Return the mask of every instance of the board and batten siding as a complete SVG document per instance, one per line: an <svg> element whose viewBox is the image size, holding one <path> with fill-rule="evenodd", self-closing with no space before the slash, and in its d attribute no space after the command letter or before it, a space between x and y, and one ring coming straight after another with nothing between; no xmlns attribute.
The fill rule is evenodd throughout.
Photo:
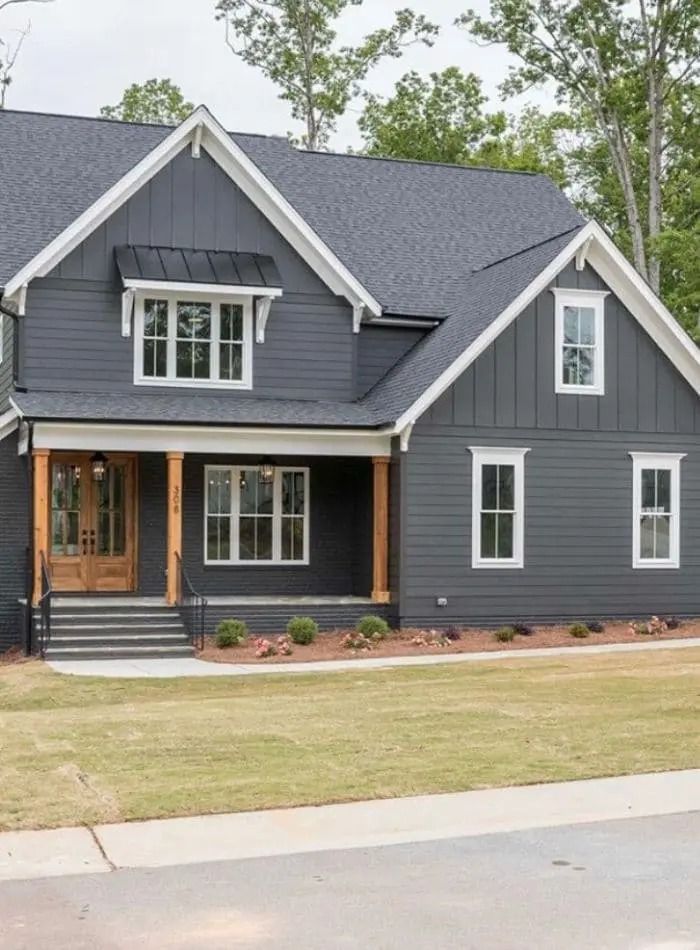
<svg viewBox="0 0 700 950"><path fill-rule="evenodd" d="M345 300L334 295L244 194L239 190L205 152L196 160L185 149L68 256L45 278L33 281L28 290L24 353L25 384L32 389L75 391L125 391L133 388L133 339L121 337L121 288L114 260L114 247L128 243L261 253L273 256L282 276L284 296L273 303L264 344L254 344L252 396L349 400L355 398L355 336L352 331L352 311ZM188 397L194 389L172 389L173 395ZM237 398L246 396L245 390L235 390Z"/></svg>
<svg viewBox="0 0 700 950"><path fill-rule="evenodd" d="M612 293L606 300L605 337L605 396L556 395L554 391L554 300L547 290L474 363L417 423L400 469L406 500L401 546L402 584L400 611L404 624L490 623L646 616L654 613L696 615L700 613L700 435L697 396ZM471 568L472 457L469 446L528 447L525 459L524 568ZM681 463L681 560L679 569L632 569L633 467L630 451L686 453ZM580 275L571 266L558 277L557 286L602 288L600 280L589 268ZM437 597L448 597L448 607L436 607Z"/></svg>
<svg viewBox="0 0 700 950"><path fill-rule="evenodd" d="M26 549L29 542L29 521L27 459L18 455L18 437L16 432L0 441L0 652L12 646L21 644L22 636L19 599L25 596L26 572Z"/></svg>

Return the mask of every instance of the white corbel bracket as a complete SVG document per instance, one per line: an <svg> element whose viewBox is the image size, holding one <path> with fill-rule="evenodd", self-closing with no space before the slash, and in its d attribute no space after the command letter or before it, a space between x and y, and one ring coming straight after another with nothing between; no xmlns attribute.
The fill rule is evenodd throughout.
<svg viewBox="0 0 700 950"><path fill-rule="evenodd" d="M122 295L121 333L122 337L129 338L131 334L132 317L135 295L135 290L131 288L127 288Z"/></svg>
<svg viewBox="0 0 700 950"><path fill-rule="evenodd" d="M408 450L410 440L415 423L415 419L407 424L399 434L400 451L405 454Z"/></svg>
<svg viewBox="0 0 700 950"><path fill-rule="evenodd" d="M353 305L353 333L359 334L365 308L364 304L359 303Z"/></svg>
<svg viewBox="0 0 700 950"><path fill-rule="evenodd" d="M265 342L265 336L266 328L274 298L273 296L263 296L256 299L256 343L261 344Z"/></svg>
<svg viewBox="0 0 700 950"><path fill-rule="evenodd" d="M203 124L201 123L195 127L192 139L191 152L192 158L197 159L201 158L201 146L203 130Z"/></svg>
<svg viewBox="0 0 700 950"><path fill-rule="evenodd" d="M585 267L588 254L593 238L591 236L583 243L576 253L575 264L577 272L583 271Z"/></svg>
<svg viewBox="0 0 700 950"><path fill-rule="evenodd" d="M18 296L17 301L17 312L19 316L24 316L26 311L26 302L28 285L26 283L21 286Z"/></svg>

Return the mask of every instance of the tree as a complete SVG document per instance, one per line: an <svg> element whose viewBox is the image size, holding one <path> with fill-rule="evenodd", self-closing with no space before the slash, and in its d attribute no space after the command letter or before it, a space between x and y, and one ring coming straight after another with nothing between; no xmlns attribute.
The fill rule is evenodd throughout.
<svg viewBox="0 0 700 950"><path fill-rule="evenodd" d="M558 133L566 123L560 115L547 116L533 108L528 109L517 119L508 116L502 111L490 113L484 111L487 100L482 90L481 80L473 73L463 73L458 67L451 67L423 79L417 72L409 72L396 84L393 95L387 99L367 94L365 107L358 124L365 141L364 152L371 155L448 163L488 165L492 167L545 172L561 185L567 184L565 164L558 143Z"/></svg>
<svg viewBox="0 0 700 950"><path fill-rule="evenodd" d="M100 116L126 121L168 125L177 125L187 117L194 109L193 103L186 101L180 88L169 79L151 79L142 84L133 84L124 91L121 101L116 106L103 106L100 111Z"/></svg>
<svg viewBox="0 0 700 950"><path fill-rule="evenodd" d="M660 288L659 237L664 228L664 155L669 145L669 115L679 87L697 78L700 55L700 0L639 0L635 6L623 0L491 0L490 17L486 18L471 10L457 20L479 41L504 45L519 61L501 87L506 94L520 94L534 85L553 84L558 101L583 118L595 142L604 145L621 193L634 265L657 292Z"/></svg>
<svg viewBox="0 0 700 950"><path fill-rule="evenodd" d="M17 35L16 41L11 42L0 37L0 110L6 107L7 94L12 81L12 73L24 43L31 30L31 21L27 21L24 28L11 31ZM50 3L54 0L0 0L0 13L9 6L30 3Z"/></svg>
<svg viewBox="0 0 700 950"><path fill-rule="evenodd" d="M400 57L405 48L418 42L430 46L439 29L424 17L407 9L397 10L392 26L371 32L356 46L337 45L336 21L347 8L361 6L364 0L217 0L216 18L225 22L227 42L232 51L246 63L260 69L281 90L280 98L290 103L293 118L304 123L303 145L311 149L319 149L325 145L351 100L357 97L369 72L383 59Z"/></svg>

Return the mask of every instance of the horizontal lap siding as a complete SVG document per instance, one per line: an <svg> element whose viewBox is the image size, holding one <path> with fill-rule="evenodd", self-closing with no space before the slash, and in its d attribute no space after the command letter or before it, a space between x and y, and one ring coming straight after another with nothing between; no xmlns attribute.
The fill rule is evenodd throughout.
<svg viewBox="0 0 700 950"><path fill-rule="evenodd" d="M17 455L17 435L13 434L0 442L0 651L22 642L22 633L18 600L26 595L26 548L29 542L28 499L26 461Z"/></svg>
<svg viewBox="0 0 700 950"><path fill-rule="evenodd" d="M383 327L362 326L358 339L357 394L360 398L371 388L425 335L425 331L419 329Z"/></svg>
<svg viewBox="0 0 700 950"><path fill-rule="evenodd" d="M233 618L245 621L251 633L258 635L280 635L285 631L287 624L292 617L298 615L310 616L316 621L321 632L325 632L354 627L363 616L370 614L384 617L390 624L394 624L396 619L391 607L387 605L325 605L306 604L293 607L282 605L228 605L217 605L207 606L205 623L207 633L214 633L217 625L221 620Z"/></svg>
<svg viewBox="0 0 700 950"><path fill-rule="evenodd" d="M8 316L0 314L0 334L2 338L2 344L0 350L2 357L0 361L0 415L9 408L9 400L13 387L13 361L14 339L14 320Z"/></svg>
<svg viewBox="0 0 700 950"><path fill-rule="evenodd" d="M401 468L406 496L401 552L403 590L400 609L404 623L496 623L508 620L551 620L593 617L638 617L658 612L700 615L700 424L697 396L613 294L606 299L606 391L603 397L560 395L554 393L554 297L546 290L453 385L417 423ZM525 463L525 540L523 569L471 569L471 451L473 445L528 447ZM686 452L681 465L681 569L632 569L632 468L631 451ZM601 288L602 284L590 268L580 274L571 266L558 277L558 286ZM436 597L448 597L448 608L436 608Z"/></svg>

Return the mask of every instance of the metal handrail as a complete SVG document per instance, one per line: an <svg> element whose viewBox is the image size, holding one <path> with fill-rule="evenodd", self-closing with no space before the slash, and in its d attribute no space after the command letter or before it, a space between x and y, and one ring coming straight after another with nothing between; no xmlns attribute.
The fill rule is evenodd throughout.
<svg viewBox="0 0 700 950"><path fill-rule="evenodd" d="M40 622L39 633L39 654L44 657L51 640L51 609L53 590L50 569L44 552L40 551L41 573L41 595L38 604Z"/></svg>
<svg viewBox="0 0 700 950"><path fill-rule="evenodd" d="M187 633L194 647L201 650L204 644L206 610L208 603L207 598L200 594L193 586L182 561L181 555L177 552L175 556L178 571L177 584L177 601Z"/></svg>

